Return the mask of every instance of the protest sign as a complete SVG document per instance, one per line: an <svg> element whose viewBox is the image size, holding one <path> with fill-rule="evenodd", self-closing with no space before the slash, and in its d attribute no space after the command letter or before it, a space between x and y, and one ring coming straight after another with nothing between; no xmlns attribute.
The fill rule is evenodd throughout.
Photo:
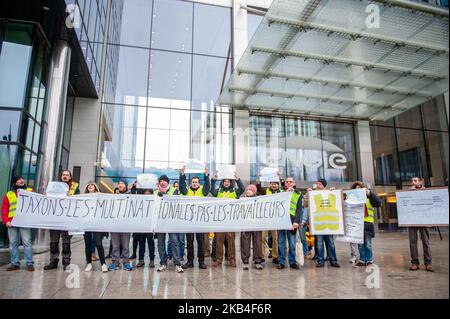
<svg viewBox="0 0 450 319"><path fill-rule="evenodd" d="M344 191L345 196L344 207L345 235L341 235L337 236L337 240L343 242L363 244L364 240L364 215L366 202L367 198L365 189L354 189L352 190Z"/></svg>
<svg viewBox="0 0 450 319"><path fill-rule="evenodd" d="M448 188L430 188L430 189L406 191L402 191L396 192L397 203L398 223L399 227L411 227L434 226L449 226L449 203Z"/></svg>
<svg viewBox="0 0 450 319"><path fill-rule="evenodd" d="M222 165L218 167L218 174L217 179L221 180L226 179L235 179L235 174L236 170L235 165Z"/></svg>
<svg viewBox="0 0 450 319"><path fill-rule="evenodd" d="M47 187L46 190L46 194L52 196L67 196L69 191L69 186L67 183L63 182L49 182Z"/></svg>
<svg viewBox="0 0 450 319"><path fill-rule="evenodd" d="M140 189L153 189L157 188L158 180L158 176L157 176L154 174L139 174L141 175L137 175L137 182L136 187Z"/></svg>
<svg viewBox="0 0 450 319"><path fill-rule="evenodd" d="M341 190L322 190L318 191L308 191L309 201L309 208L311 231L312 235L337 235L344 234L343 207Z"/></svg>
<svg viewBox="0 0 450 319"><path fill-rule="evenodd" d="M187 174L204 173L206 165L206 164L196 159L189 159L184 162L185 169L185 173Z"/></svg>
<svg viewBox="0 0 450 319"><path fill-rule="evenodd" d="M267 183L274 182L279 182L280 180L278 173L279 175L279 169L275 167L265 167L267 168L263 168L260 173L261 174L260 178L260 182L269 182Z"/></svg>

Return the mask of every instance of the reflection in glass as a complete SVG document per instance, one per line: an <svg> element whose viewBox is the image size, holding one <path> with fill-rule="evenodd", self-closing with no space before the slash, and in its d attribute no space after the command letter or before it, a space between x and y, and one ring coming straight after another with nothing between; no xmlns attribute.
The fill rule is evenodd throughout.
<svg viewBox="0 0 450 319"><path fill-rule="evenodd" d="M418 130L404 129L397 129L397 141L399 158L399 162L401 173L401 179L403 182L410 183L411 178L415 176L419 176L424 178L428 178L428 171L426 165L426 157L422 131Z"/></svg>
<svg viewBox="0 0 450 319"><path fill-rule="evenodd" d="M120 44L133 46L137 46L149 48L150 46L150 35L152 11L152 0L124 0L122 19L120 34ZM114 44L119 44L113 39L112 39Z"/></svg>
<svg viewBox="0 0 450 319"><path fill-rule="evenodd" d="M170 50L182 52L192 52L192 20L193 4L185 1L165 0L155 0L154 3L151 48Z"/></svg>
<svg viewBox="0 0 450 319"><path fill-rule="evenodd" d="M428 148L429 160L429 165L431 170L430 175L430 181L431 186L448 186L448 175L449 153L449 137L448 133L438 132L431 132L427 131L425 135L426 143Z"/></svg>
<svg viewBox="0 0 450 319"><path fill-rule="evenodd" d="M372 126L370 127L371 135L372 151L375 173L375 180L376 184L387 185L396 185L398 180L400 177L400 173L396 151L395 138L395 133L394 128L384 127Z"/></svg>
<svg viewBox="0 0 450 319"><path fill-rule="evenodd" d="M6 142L13 141L17 141L19 125L20 121L20 117L22 113L18 111L8 111L0 110L0 133L1 141Z"/></svg>
<svg viewBox="0 0 450 319"><path fill-rule="evenodd" d="M223 7L199 4L195 3L194 6L194 53L218 56L226 57L229 56L229 50L231 42L231 9Z"/></svg>

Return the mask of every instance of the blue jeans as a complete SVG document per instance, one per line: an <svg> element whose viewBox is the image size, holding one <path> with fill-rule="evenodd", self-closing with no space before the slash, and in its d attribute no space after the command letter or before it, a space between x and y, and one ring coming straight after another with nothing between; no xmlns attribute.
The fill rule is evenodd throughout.
<svg viewBox="0 0 450 319"><path fill-rule="evenodd" d="M303 253L305 256L310 252L307 241L306 236L307 227L306 225L303 227L299 227L299 233L303 248Z"/></svg>
<svg viewBox="0 0 450 319"><path fill-rule="evenodd" d="M166 250L166 234L164 233L157 233L156 235L158 242L158 251L160 258L160 265L167 265L167 258L168 256ZM172 242L173 248L173 261L176 266L181 265L180 254L179 242L178 239L180 234L178 233L169 233L169 242Z"/></svg>
<svg viewBox="0 0 450 319"><path fill-rule="evenodd" d="M34 264L33 259L32 253L31 228L12 227L8 228L9 246L10 252L10 256L11 264L14 265L20 266L19 253L19 244L21 238L24 250L25 261L27 266Z"/></svg>
<svg viewBox="0 0 450 319"><path fill-rule="evenodd" d="M372 248L372 237L368 234L364 234L364 243L362 244L358 244L360 259L361 262L372 262L373 255Z"/></svg>
<svg viewBox="0 0 450 319"><path fill-rule="evenodd" d="M180 251L180 258L183 258L184 256L185 244L185 234L183 233L179 233L177 234ZM172 241L169 239L167 247L167 254L170 258L171 257L173 256L172 247Z"/></svg>
<svg viewBox="0 0 450 319"><path fill-rule="evenodd" d="M316 235L315 238L317 250L316 255L318 258L317 260L319 264L323 264L324 262L324 242L327 247L327 252L330 258L330 261L332 264L337 263L337 259L336 254L334 242L333 235Z"/></svg>
<svg viewBox="0 0 450 319"><path fill-rule="evenodd" d="M296 246L296 234L289 230L278 230L278 263L284 265L286 261L286 237L287 237L289 248L288 256L289 260L289 264L296 264L296 250L295 252Z"/></svg>

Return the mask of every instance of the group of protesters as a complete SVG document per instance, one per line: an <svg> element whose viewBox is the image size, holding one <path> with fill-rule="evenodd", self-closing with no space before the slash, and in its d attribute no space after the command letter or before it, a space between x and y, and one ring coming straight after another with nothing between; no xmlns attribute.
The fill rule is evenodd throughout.
<svg viewBox="0 0 450 319"><path fill-rule="evenodd" d="M272 263L280 270L288 266L292 269L300 269L296 257L297 230L302 243L304 259L315 261L318 268L324 267L328 260L331 267L341 268L337 258L333 235L311 235L309 231L308 196L303 194L296 186L294 178L290 177L271 182L267 188L258 181L245 187L239 176L235 174L234 179L224 179L219 182L217 174L210 178L209 170L205 168L203 181L197 176L191 178L188 186L184 166L180 171L179 180L172 184L167 175L160 176L155 189L138 189L135 183L129 188L126 180L120 180L114 190L116 194L170 195L174 196L213 197L234 199L287 192L291 192L290 215L292 228L288 230L240 232L240 251L243 270L249 270L251 256L255 270L263 270L267 259L272 259ZM85 272L93 271L93 261L100 260L101 271L105 272L121 269L130 271L135 267L145 267L145 250L147 242L149 253L149 268L155 268L155 247L159 256L159 264L157 271L162 272L168 270L168 261L173 261L175 272L180 273L189 268L193 268L195 256L194 240L197 244L197 260L199 269L207 269L205 258L211 257L213 267L221 267L225 259L231 267L236 267L236 233L231 232L213 233L161 233L116 233L84 232L86 264ZM32 250L32 232L30 228L14 227L12 223L17 205L17 193L19 189L33 190L27 187L23 176L14 176L12 180L12 188L4 197L2 204L2 220L8 230L11 263L7 266L6 271L20 270L19 243L22 242L27 271L35 271ZM373 255L372 240L375 236L374 225L374 208L380 206L380 202L375 193L358 181L352 184L352 189L361 188L365 189L367 198L364 216L364 242L360 244L350 244L350 261L354 267L364 267L373 264ZM63 270L71 264L71 236L68 231L50 230L50 262L44 266L44 270L58 269L60 255L61 255ZM417 232L420 232L424 250L425 270L433 271L429 240L429 233L426 227L409 228L411 259L410 271L419 270L419 260L417 246ZM79 184L73 181L72 174L69 170L63 170L59 181L68 184L68 196L80 194ZM327 187L327 180L319 178L309 190L334 190ZM101 191L95 182L89 182L84 189L84 193L94 193ZM412 189L424 189L423 180L415 176L412 180ZM110 239L109 252L106 256L103 241L106 236ZM110 264L106 263L106 259L111 259ZM60 253L60 240L63 248ZM137 259L133 266L132 259ZM130 256L130 241L132 253ZM185 261L185 246L187 251Z"/></svg>

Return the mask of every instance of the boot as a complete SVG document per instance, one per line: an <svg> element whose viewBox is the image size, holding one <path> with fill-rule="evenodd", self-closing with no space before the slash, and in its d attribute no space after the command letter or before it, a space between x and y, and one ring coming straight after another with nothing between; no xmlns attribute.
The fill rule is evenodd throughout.
<svg viewBox="0 0 450 319"><path fill-rule="evenodd" d="M44 266L44 270L49 270L58 268L59 259L58 261L58 259L53 259L55 260L52 260L49 264Z"/></svg>

